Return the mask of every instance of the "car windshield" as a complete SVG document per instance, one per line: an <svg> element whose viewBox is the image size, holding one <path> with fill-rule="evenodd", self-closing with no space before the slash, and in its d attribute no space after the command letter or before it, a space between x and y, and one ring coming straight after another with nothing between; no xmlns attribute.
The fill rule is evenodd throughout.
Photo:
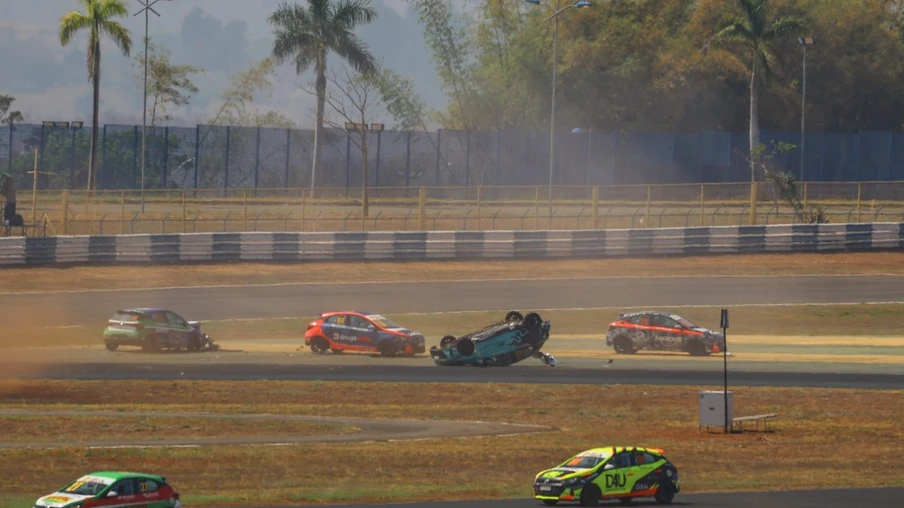
<svg viewBox="0 0 904 508"><path fill-rule="evenodd" d="M390 320L381 315L373 314L366 316L371 320L378 325L383 328L391 329L394 328L402 328L402 327Z"/></svg>
<svg viewBox="0 0 904 508"><path fill-rule="evenodd" d="M587 455L578 455L568 460L564 465L564 467L568 467L586 469L593 468L608 457L598 454L589 454Z"/></svg>
<svg viewBox="0 0 904 508"><path fill-rule="evenodd" d="M669 316L677 322L682 326L686 328L698 328L698 326L692 322L680 316L674 315Z"/></svg>
<svg viewBox="0 0 904 508"><path fill-rule="evenodd" d="M61 492L71 494L93 496L99 494L113 482L105 478L82 478L61 489Z"/></svg>
<svg viewBox="0 0 904 508"><path fill-rule="evenodd" d="M139 321L143 315L139 313L125 312L116 312L110 320L124 322L130 322Z"/></svg>

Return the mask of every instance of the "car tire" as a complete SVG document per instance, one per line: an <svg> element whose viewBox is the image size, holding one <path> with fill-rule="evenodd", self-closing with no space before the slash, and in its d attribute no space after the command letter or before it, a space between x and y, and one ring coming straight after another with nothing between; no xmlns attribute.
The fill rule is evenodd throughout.
<svg viewBox="0 0 904 508"><path fill-rule="evenodd" d="M109 351L116 351L118 348L118 343L106 342L105 344L105 348Z"/></svg>
<svg viewBox="0 0 904 508"><path fill-rule="evenodd" d="M614 338L613 343L613 347L614 351L618 354L634 354L636 351L632 342L631 339L623 335L621 335Z"/></svg>
<svg viewBox="0 0 904 508"><path fill-rule="evenodd" d="M310 341L310 345L311 351L315 354L324 354L330 349L327 340L321 337L316 337Z"/></svg>
<svg viewBox="0 0 904 508"><path fill-rule="evenodd" d="M476 346L474 342L469 338L461 340L456 344L457 351L463 356L470 356L474 354L476 350Z"/></svg>
<svg viewBox="0 0 904 508"><path fill-rule="evenodd" d="M189 338L187 347L188 351L197 352L201 350L201 340L199 336L193 336Z"/></svg>
<svg viewBox="0 0 904 508"><path fill-rule="evenodd" d="M523 321L524 326L531 331L535 331L539 330L542 325L542 319L539 314L533 312L526 315Z"/></svg>
<svg viewBox="0 0 904 508"><path fill-rule="evenodd" d="M456 337L455 337L451 335L447 335L442 338L440 342L440 346L441 348L445 348L450 346L457 340Z"/></svg>
<svg viewBox="0 0 904 508"><path fill-rule="evenodd" d="M692 340L687 344L686 349L688 353L692 356L707 356L711 353L701 341L697 340Z"/></svg>
<svg viewBox="0 0 904 508"><path fill-rule="evenodd" d="M505 322L516 321L520 321L524 319L522 314L520 312L516 311L511 311L505 315Z"/></svg>
<svg viewBox="0 0 904 508"><path fill-rule="evenodd" d="M581 506L598 506L602 496L601 488L595 484L591 483L582 489L579 501Z"/></svg>
<svg viewBox="0 0 904 508"><path fill-rule="evenodd" d="M143 342L141 348L143 352L149 353L158 352L159 348L156 337L153 335L149 335L143 339Z"/></svg>
<svg viewBox="0 0 904 508"><path fill-rule="evenodd" d="M667 479L662 479L654 497L657 503L662 504L670 504L674 498L675 494L675 489L673 483Z"/></svg>

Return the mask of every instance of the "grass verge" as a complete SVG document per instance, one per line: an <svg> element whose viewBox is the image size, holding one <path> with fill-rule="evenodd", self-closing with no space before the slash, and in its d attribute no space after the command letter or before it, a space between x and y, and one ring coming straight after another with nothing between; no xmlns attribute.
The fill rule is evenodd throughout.
<svg viewBox="0 0 904 508"><path fill-rule="evenodd" d="M740 306L732 308L730 336L773 337L761 339L749 339L748 343L774 349L781 347L818 347L850 345L867 345L897 347L903 344L880 339L904 337L904 325L899 317L904 313L904 304L863 304L859 305L793 306ZM222 321L205 322L202 327L216 341L251 341L269 339L297 339L300 345L307 324L314 316L300 318ZM387 317L402 325L423 332L431 344L447 333L460 335L480 328L503 317L499 311L425 314L395 314ZM28 347L102 345L100 337L104 322L95 326L37 329L7 332L0 337L0 347ZM625 309L611 309L541 311L541 316L552 321L552 338L549 345L555 349L558 336L581 335L598 338L604 337L608 325ZM718 328L720 307L696 307L674 310L702 327ZM807 342L806 337L827 337L831 344ZM845 337L868 337L880 340L874 343L863 339L853 344Z"/></svg>
<svg viewBox="0 0 904 508"><path fill-rule="evenodd" d="M307 436L331 434L346 434L356 432L356 428L315 422L269 421L265 420L245 421L225 419L189 418L117 417L78 416L25 416L0 414L0 428L5 429L0 441L14 442L71 443L75 445L82 441L111 441L131 439L158 440L217 437L221 438L243 436Z"/></svg>
<svg viewBox="0 0 904 508"><path fill-rule="evenodd" d="M166 403L120 406L127 410L250 412L278 414L494 421L552 426L559 430L526 436L269 447L228 447L168 449L85 449L76 447L42 452L38 461L30 450L0 450L0 474L4 478L0 504L33 500L86 471L132 469L162 473L182 492L185 503L193 506L351 502L379 502L528 496L533 475L583 449L611 444L661 446L681 470L684 492L808 488L876 487L902 484L904 477L897 454L904 432L897 419L904 411L904 392L825 389L747 388L735 391L735 414L780 413L770 432L724 435L697 430L697 387L470 384L455 385L410 383L123 381L116 388L131 400L153 400L153 394L167 392ZM116 409L105 395L103 382L44 381L0 381L0 403L10 409ZM849 453L854 444L859 453Z"/></svg>
<svg viewBox="0 0 904 508"><path fill-rule="evenodd" d="M700 257L632 259L504 260L455 261L451 260L394 262L386 261L352 262L319 262L316 269L309 269L310 263L240 263L209 265L176 265L154 266L52 267L4 268L4 292L11 292L192 286L335 282L453 280L472 279L557 278L616 276L773 275L828 274L904 274L904 252L861 253L809 253L742 255L719 255Z"/></svg>

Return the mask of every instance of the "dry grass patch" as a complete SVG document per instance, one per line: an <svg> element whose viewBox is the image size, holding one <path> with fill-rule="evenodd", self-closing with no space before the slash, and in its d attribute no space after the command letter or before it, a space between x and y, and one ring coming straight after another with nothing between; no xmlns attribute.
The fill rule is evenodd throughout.
<svg viewBox="0 0 904 508"><path fill-rule="evenodd" d="M174 382L130 381L117 383L118 391L133 400L147 400L149 394L167 392L165 410L273 413L330 416L499 421L557 427L558 431L527 436L449 439L432 441L158 450L152 449L87 450L77 448L49 451L37 462L30 451L0 450L0 470L7 495L35 497L85 471L104 469L136 469L161 472L183 493L186 502L196 506L354 501L369 502L529 496L532 475L582 449L609 444L662 446L681 471L685 491L859 487L899 485L904 479L898 451L904 432L898 421L904 410L904 392L825 389L735 388L735 414L780 413L773 432L724 435L697 431L697 387L374 383L332 382ZM99 389L104 382L38 381L0 382L0 403L9 408L114 409ZM151 405L135 404L125 410L152 410Z"/></svg>
<svg viewBox="0 0 904 508"><path fill-rule="evenodd" d="M432 280L488 279L535 278L556 278L610 276L647 276L652 274L681 275L759 275L904 273L904 252L881 252L877 253L813 253L707 256L703 257L627 259L507 260L454 261L450 260L394 262L384 261L356 262L318 262L318 269L310 269L311 263L270 264L266 263L239 263L212 265L119 266L53 268L49 267L5 268L4 291L13 292L48 290L71 290L214 285L259 284L307 282L411 281ZM336 264L341 265L341 270L329 269Z"/></svg>
<svg viewBox="0 0 904 508"><path fill-rule="evenodd" d="M260 436L308 436L332 434L345 434L357 432L354 427L312 422L263 420L247 421L230 419L129 417L69 416L31 416L7 415L0 413L0 426L4 431L0 441L9 442L71 443L76 446L83 441L114 441L130 439L153 440L188 439Z"/></svg>

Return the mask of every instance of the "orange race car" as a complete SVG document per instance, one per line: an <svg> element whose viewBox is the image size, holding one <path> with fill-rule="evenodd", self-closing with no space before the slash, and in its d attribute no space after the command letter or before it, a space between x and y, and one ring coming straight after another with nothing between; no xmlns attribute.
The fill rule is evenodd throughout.
<svg viewBox="0 0 904 508"><path fill-rule="evenodd" d="M606 345L614 348L615 352L621 354L633 354L639 350L672 351L686 352L693 356L705 356L725 350L725 338L723 334L709 329L703 328L678 315L658 312L635 312L620 315L617 321L610 323L606 337Z"/></svg>
<svg viewBox="0 0 904 508"><path fill-rule="evenodd" d="M426 351L424 336L418 332L404 328L379 314L356 311L324 312L314 321L309 324L305 333L305 345L310 347L315 354L323 354L330 350L336 354L345 351L366 352L375 352L385 356L412 356Z"/></svg>

